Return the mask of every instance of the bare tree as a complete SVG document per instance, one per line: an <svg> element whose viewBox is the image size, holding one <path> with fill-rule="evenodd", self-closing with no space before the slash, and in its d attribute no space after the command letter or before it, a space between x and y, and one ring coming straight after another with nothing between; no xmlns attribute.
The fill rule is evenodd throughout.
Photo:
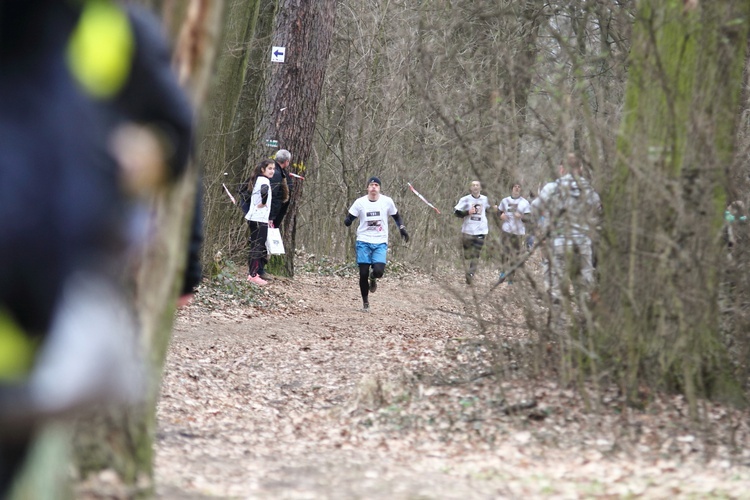
<svg viewBox="0 0 750 500"><path fill-rule="evenodd" d="M725 347L719 335L718 301L725 254L721 246L722 215L726 200L728 167L732 162L733 149L748 30L748 2L727 0L698 8L692 3L641 2L636 18L622 133L619 141L617 162L605 199L606 220L601 256L602 297L600 339L604 363L609 365L631 402L638 403L638 389L641 384L685 392L695 416L698 396L719 396L735 399L740 395L728 369Z"/></svg>
<svg viewBox="0 0 750 500"><path fill-rule="evenodd" d="M231 194L237 192L240 184L259 160L272 155L278 147L290 150L293 155L291 172L304 177L315 170L308 171L319 101L322 90L336 13L334 1L316 2L283 2L236 0L230 8L228 48L219 59L220 77L211 101L202 154L207 171L207 244L204 248L204 262L209 262L220 252L230 258L241 260L246 230L241 214L231 204L222 184L226 185ZM284 260L286 274L293 274L298 205L302 201L304 182L297 180L283 230L287 254Z"/></svg>
<svg viewBox="0 0 750 500"><path fill-rule="evenodd" d="M225 186L231 195L236 195L245 173L248 151L255 137L257 125L257 110L265 88L265 71L268 64L276 3L270 0L232 0L228 5L223 44L218 57L217 70L210 97L202 113L199 153L204 172L205 193L204 204L206 227L206 243L203 250L203 260L212 275L215 271L210 266L219 252L228 257L240 257L240 252L245 249L246 227L240 213L225 192Z"/></svg>

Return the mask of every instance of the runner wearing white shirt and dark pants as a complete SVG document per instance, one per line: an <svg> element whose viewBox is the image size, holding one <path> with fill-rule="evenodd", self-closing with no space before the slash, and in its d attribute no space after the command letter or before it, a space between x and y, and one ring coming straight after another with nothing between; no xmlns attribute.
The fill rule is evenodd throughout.
<svg viewBox="0 0 750 500"><path fill-rule="evenodd" d="M481 194L481 183L477 181L472 181L469 194L460 199L454 209L454 215L464 220L461 228L463 255L467 265L465 273L466 284L471 285L477 268L477 263L489 229L487 218L488 209L492 208L487 197Z"/></svg>
<svg viewBox="0 0 750 500"><path fill-rule="evenodd" d="M530 221L531 207L530 203L521 196L521 187L520 183L515 183L512 187L512 191L511 196L504 198L498 206L500 217L503 222L501 239L502 249L502 268L500 278L506 278L506 283L512 284L512 279L514 272L509 272L506 277L505 269L509 269L520 255L523 245L526 233L525 224Z"/></svg>
<svg viewBox="0 0 750 500"><path fill-rule="evenodd" d="M596 283L593 261L593 242L596 236L602 209L600 196L586 179L582 178L582 168L579 158L571 152L559 166L559 179L545 185L534 202L533 206L536 217L544 216L547 234L549 259L544 261L545 278L553 304L560 304L566 295L568 285L572 282L581 289L576 294L583 293L588 299Z"/></svg>
<svg viewBox="0 0 750 500"><path fill-rule="evenodd" d="M410 240L404 224L392 199L380 193L381 181L376 177L372 177L368 180L367 189L367 195L359 198L352 204L344 221L347 227L351 225L354 220L359 219L359 225L357 229L356 245L357 261L359 268L359 283L363 304L363 311L369 311L369 293L377 291L377 279L383 276L385 268L388 243L388 216L392 217L399 228L400 234L406 243Z"/></svg>

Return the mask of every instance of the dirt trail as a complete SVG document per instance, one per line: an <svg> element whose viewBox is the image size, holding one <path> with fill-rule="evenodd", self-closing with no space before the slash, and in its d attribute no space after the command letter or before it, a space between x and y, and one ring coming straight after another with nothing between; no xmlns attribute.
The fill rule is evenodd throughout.
<svg viewBox="0 0 750 500"><path fill-rule="evenodd" d="M473 342L475 327L460 316L465 307L442 286L445 280L409 273L384 278L370 299L371 313L363 313L355 278L303 274L290 281L275 280L258 298L262 305L242 305L231 299L188 307L177 316L158 412L159 426L156 456L158 496L166 499L231 498L457 498L587 497L632 495L652 498L712 494L740 497L750 494L747 451L715 450L710 455L689 431L647 415L612 416L610 422L581 414L578 395L543 381L496 383L486 370L490 356L481 343ZM739 416L726 413L740 443L747 450L746 424L738 424ZM533 400L535 409L509 412L509 403ZM513 293L509 285L497 288L496 296ZM640 435L626 441L636 421ZM489 292L488 277L474 286Z"/></svg>

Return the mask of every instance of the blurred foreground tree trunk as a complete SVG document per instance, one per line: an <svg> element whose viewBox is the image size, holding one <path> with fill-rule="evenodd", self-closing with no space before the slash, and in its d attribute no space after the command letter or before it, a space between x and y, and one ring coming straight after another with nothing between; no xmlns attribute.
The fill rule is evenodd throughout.
<svg viewBox="0 0 750 500"><path fill-rule="evenodd" d="M89 493L120 498L153 496L153 446L156 430L156 404L158 399L164 362L171 333L174 310L182 285L198 178L198 168L194 163L175 186L155 197L152 203L152 218L154 226L158 228L142 257L135 285L135 308L141 327L141 345L149 378L145 405L141 408L103 410L100 414L79 423L74 445L75 462L82 479L106 470L114 471L122 484L108 484L112 491ZM163 1L163 20L172 24L165 26L169 33L179 34L175 44L174 61L180 80L187 92L195 109L199 109L204 101L217 48L223 15L223 1L207 0L193 0L180 3L179 9L172 10L172 2ZM65 485L70 468L66 435L70 433L70 428L54 426L40 438L19 489L19 496L23 498L66 498ZM90 487L100 486L95 480ZM86 495L85 490L75 495Z"/></svg>
<svg viewBox="0 0 750 500"><path fill-rule="evenodd" d="M719 333L718 297L722 270L726 256L720 239L726 202L727 172L732 160L748 30L750 4L745 0L725 0L708 3L648 0L639 3L634 29L628 82L617 160L609 190L604 195L605 222L600 255L601 292L598 346L608 368L613 370L631 404L642 404L643 387L681 391L687 396L696 417L696 398L706 396L740 400Z"/></svg>

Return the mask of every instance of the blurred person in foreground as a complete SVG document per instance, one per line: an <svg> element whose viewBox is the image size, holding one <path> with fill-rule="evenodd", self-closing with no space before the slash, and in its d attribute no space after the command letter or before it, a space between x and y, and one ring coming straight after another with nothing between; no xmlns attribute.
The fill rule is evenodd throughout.
<svg viewBox="0 0 750 500"><path fill-rule="evenodd" d="M130 237L126 229L131 212L127 200L175 180L184 170L190 149L192 112L169 66L169 50L155 20L143 12L124 8L111 1L5 0L0 3L0 225L4 230L0 245L0 403L0 498L4 497L23 461L36 432L47 422L105 402L134 403L142 396L142 378L136 352L136 323L118 274Z"/></svg>

